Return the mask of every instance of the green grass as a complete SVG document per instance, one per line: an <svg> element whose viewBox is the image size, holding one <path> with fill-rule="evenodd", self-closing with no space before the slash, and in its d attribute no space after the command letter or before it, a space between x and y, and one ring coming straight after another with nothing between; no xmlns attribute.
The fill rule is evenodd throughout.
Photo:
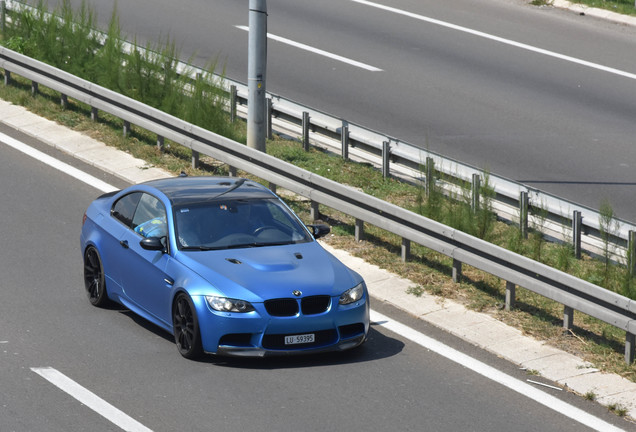
<svg viewBox="0 0 636 432"><path fill-rule="evenodd" d="M571 3L584 5L593 8L603 9L626 15L636 15L636 9L633 1L629 0L569 0ZM530 0L529 3L535 6L544 6L553 4L553 0Z"/></svg>

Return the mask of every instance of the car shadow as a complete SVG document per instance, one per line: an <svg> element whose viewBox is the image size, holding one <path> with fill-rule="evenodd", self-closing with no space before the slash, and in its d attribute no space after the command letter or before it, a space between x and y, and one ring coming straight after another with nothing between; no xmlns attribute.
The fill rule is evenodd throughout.
<svg viewBox="0 0 636 432"><path fill-rule="evenodd" d="M374 329L372 324L370 328L367 341L363 345L347 351L285 356L276 356L260 358L227 357L208 355L196 361L209 363L217 366L248 369L283 369L302 368L331 365L350 364L368 362L390 357L397 355L404 349L404 343L396 339L389 337Z"/></svg>
<svg viewBox="0 0 636 432"><path fill-rule="evenodd" d="M345 351L285 356L257 357L233 357L207 354L198 359L191 361L224 367L251 369L277 369L300 368L330 365L359 363L377 360L394 356L401 352L404 347L404 343L398 340L385 335L375 329L376 323L371 323L367 341L359 347ZM131 319L140 326L174 345L174 339L172 335L159 327L120 305L108 305L108 309L115 310ZM175 356L178 354L175 347Z"/></svg>

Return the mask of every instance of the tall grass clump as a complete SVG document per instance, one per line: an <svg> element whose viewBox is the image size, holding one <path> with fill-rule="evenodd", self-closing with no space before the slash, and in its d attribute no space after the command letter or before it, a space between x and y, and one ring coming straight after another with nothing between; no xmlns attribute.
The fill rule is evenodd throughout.
<svg viewBox="0 0 636 432"><path fill-rule="evenodd" d="M529 254L532 259L538 261L542 261L542 255L545 242L543 229L548 215L548 211L544 203L540 206L531 206L531 210L533 215L532 224L532 228L529 233L529 245L530 249Z"/></svg>
<svg viewBox="0 0 636 432"><path fill-rule="evenodd" d="M612 257L616 246L612 242L612 237L618 232L620 225L616 219L613 209L607 200L604 200L601 204L599 210L599 229L602 242L602 249L601 264L599 267L599 278L602 286L609 288L612 277L613 268L612 261Z"/></svg>
<svg viewBox="0 0 636 432"><path fill-rule="evenodd" d="M493 231L496 219L492 203L495 196L494 188L490 183L490 176L488 172L485 172L481 183L480 194L482 198L479 208L476 212L475 216L476 222L476 236L482 239L488 240Z"/></svg>
<svg viewBox="0 0 636 432"><path fill-rule="evenodd" d="M436 221L440 221L443 219L445 198L443 193L437 182L437 173L435 169L434 160L430 159L424 165L424 172L431 172L431 178L427 179L428 189L418 188L418 196L417 200L418 204L418 211L420 214ZM432 166L426 166L429 162Z"/></svg>
<svg viewBox="0 0 636 432"><path fill-rule="evenodd" d="M227 95L220 85L221 78L215 77L216 61L211 61L197 78L193 80L194 68L178 69L180 54L174 42L168 38L157 45L148 44L144 50L135 48L129 53L124 52L118 15L114 8L107 32L103 33L95 30L96 16L94 10L83 1L78 10L74 11L69 0L64 0L51 15L41 0L35 9L25 8L11 12L12 25L7 27L6 33L3 37L3 44L9 48L107 88L125 95L199 126L239 142L245 142L244 133L241 128L231 123L225 110Z"/></svg>

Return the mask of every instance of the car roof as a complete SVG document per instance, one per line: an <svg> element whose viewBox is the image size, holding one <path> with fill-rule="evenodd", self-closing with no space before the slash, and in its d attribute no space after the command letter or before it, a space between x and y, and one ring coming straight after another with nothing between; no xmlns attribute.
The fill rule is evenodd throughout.
<svg viewBox="0 0 636 432"><path fill-rule="evenodd" d="M187 205L209 201L222 197L225 199L240 199L271 198L274 196L271 191L258 183L246 179L234 177L222 177L204 176L196 177L180 176L178 177L154 180L142 184L155 188L163 193L176 206Z"/></svg>

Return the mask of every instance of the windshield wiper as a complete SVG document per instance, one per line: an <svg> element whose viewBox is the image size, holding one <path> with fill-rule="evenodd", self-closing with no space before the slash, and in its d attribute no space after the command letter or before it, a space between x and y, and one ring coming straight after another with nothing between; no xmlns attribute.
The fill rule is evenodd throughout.
<svg viewBox="0 0 636 432"><path fill-rule="evenodd" d="M208 251L213 250L224 249L221 247L201 246L185 246L181 248L181 250L188 251Z"/></svg>
<svg viewBox="0 0 636 432"><path fill-rule="evenodd" d="M277 246L293 244L295 242L291 241L282 241L280 242L258 242L239 244L229 245L226 247L227 249L246 248L262 247L273 246Z"/></svg>

